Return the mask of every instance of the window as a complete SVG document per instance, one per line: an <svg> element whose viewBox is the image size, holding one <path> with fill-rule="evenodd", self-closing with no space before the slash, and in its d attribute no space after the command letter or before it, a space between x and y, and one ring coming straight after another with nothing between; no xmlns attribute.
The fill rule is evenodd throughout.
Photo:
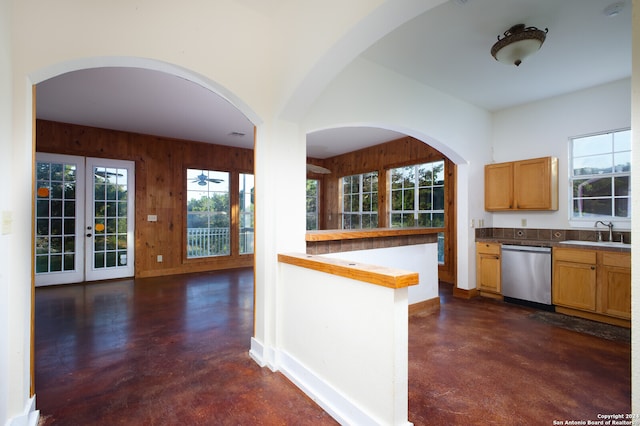
<svg viewBox="0 0 640 426"><path fill-rule="evenodd" d="M428 227L444 227L444 161L435 162L398 168L390 170L391 180L391 190L390 223L392 227L409 227L413 226Z"/></svg>
<svg viewBox="0 0 640 426"><path fill-rule="evenodd" d="M318 230L318 210L319 202L318 204L319 188L319 181L315 179L307 179L306 184L306 230Z"/></svg>
<svg viewBox="0 0 640 426"><path fill-rule="evenodd" d="M571 188L570 219L575 220L606 220L629 221L631 216L631 195L630 186L631 164L631 145L630 130L622 130L571 139L571 153L570 180Z"/></svg>
<svg viewBox="0 0 640 426"><path fill-rule="evenodd" d="M445 184L444 161L427 163L397 168L390 170L391 189L390 204L390 223L392 227L444 227L445 209ZM438 263L444 263L444 233L438 233Z"/></svg>
<svg viewBox="0 0 640 426"><path fill-rule="evenodd" d="M342 178L342 229L376 228L378 225L378 172L365 173L365 174L349 176Z"/></svg>
<svg viewBox="0 0 640 426"><path fill-rule="evenodd" d="M187 258L195 258L213 256L230 255L230 210L229 187L229 173L225 172L194 169L187 169L187 247Z"/></svg>
<svg viewBox="0 0 640 426"><path fill-rule="evenodd" d="M254 251L254 178L253 174L245 174L241 173L239 176L239 226L239 250L240 254L252 254Z"/></svg>

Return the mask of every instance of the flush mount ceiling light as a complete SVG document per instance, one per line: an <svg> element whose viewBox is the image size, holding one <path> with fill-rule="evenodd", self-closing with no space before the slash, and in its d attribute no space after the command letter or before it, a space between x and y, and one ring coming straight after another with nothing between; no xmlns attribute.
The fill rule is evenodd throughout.
<svg viewBox="0 0 640 426"><path fill-rule="evenodd" d="M524 58L529 56L539 50L545 40L548 28L543 31L535 27L527 27L523 24L516 24L503 33L503 38L498 35L498 41L491 47L491 55L498 61L506 64L519 66Z"/></svg>

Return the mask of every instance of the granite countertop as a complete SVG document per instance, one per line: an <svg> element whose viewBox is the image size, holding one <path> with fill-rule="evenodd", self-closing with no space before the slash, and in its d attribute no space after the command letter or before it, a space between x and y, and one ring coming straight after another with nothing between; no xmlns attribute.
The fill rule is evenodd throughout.
<svg viewBox="0 0 640 426"><path fill-rule="evenodd" d="M573 243L568 242L576 240L567 240L567 242L557 240L553 241L547 240L519 239L492 237L476 237L476 242L498 243L512 245L532 246L541 247L564 247L588 249L593 250L595 249L600 250L620 252L631 252L631 245L614 242L614 243L605 242L599 243L595 241L577 241Z"/></svg>

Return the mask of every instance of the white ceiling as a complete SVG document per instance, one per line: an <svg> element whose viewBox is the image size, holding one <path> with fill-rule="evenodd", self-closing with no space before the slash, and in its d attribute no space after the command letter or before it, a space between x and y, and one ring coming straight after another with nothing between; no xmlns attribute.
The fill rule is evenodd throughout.
<svg viewBox="0 0 640 426"><path fill-rule="evenodd" d="M493 111L622 79L631 76L631 0L451 0L407 23L382 39L362 54L365 58L477 106ZM253 125L239 111L223 98L192 82L156 71L136 68L95 68L68 73L37 84L37 118L247 148L253 148ZM321 131L308 135L307 150L310 157L324 158L395 139L403 135L381 129L346 128ZM492 45L505 30L517 23L549 29L545 44L537 54L524 60L520 67L509 66L496 62L489 53ZM621 2L623 8L617 16L611 17L604 13L605 7Z"/></svg>

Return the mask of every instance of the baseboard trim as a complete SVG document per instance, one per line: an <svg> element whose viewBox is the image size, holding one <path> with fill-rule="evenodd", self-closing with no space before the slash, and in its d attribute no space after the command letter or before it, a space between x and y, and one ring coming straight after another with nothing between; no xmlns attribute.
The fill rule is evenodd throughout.
<svg viewBox="0 0 640 426"><path fill-rule="evenodd" d="M419 302L409 305L408 310L409 315L417 313L422 313L426 314L438 311L440 308L440 300L439 296L434 298Z"/></svg>
<svg viewBox="0 0 640 426"><path fill-rule="evenodd" d="M278 356L278 361L279 370L293 383L337 421L341 424L380 424L379 419L374 418L368 414L320 377L315 374L295 358L284 351L279 351ZM403 426L411 426L414 424L407 421Z"/></svg>
<svg viewBox="0 0 640 426"><path fill-rule="evenodd" d="M251 340L251 345L249 355L260 367L266 367L275 373L277 370L276 353L273 349L267 348L259 341L252 337Z"/></svg>
<svg viewBox="0 0 640 426"><path fill-rule="evenodd" d="M251 338L249 354L252 359L261 367L265 367L266 363L264 360L264 346L258 341L253 337Z"/></svg>
<svg viewBox="0 0 640 426"><path fill-rule="evenodd" d="M37 426L39 422L40 414L39 410L36 410L36 399L35 395L28 400L25 406L25 409L23 413L10 419L6 421L6 426Z"/></svg>
<svg viewBox="0 0 640 426"><path fill-rule="evenodd" d="M458 298L467 299L471 299L478 296L479 293L477 289L461 289L456 286L454 286L453 291L453 296Z"/></svg>

